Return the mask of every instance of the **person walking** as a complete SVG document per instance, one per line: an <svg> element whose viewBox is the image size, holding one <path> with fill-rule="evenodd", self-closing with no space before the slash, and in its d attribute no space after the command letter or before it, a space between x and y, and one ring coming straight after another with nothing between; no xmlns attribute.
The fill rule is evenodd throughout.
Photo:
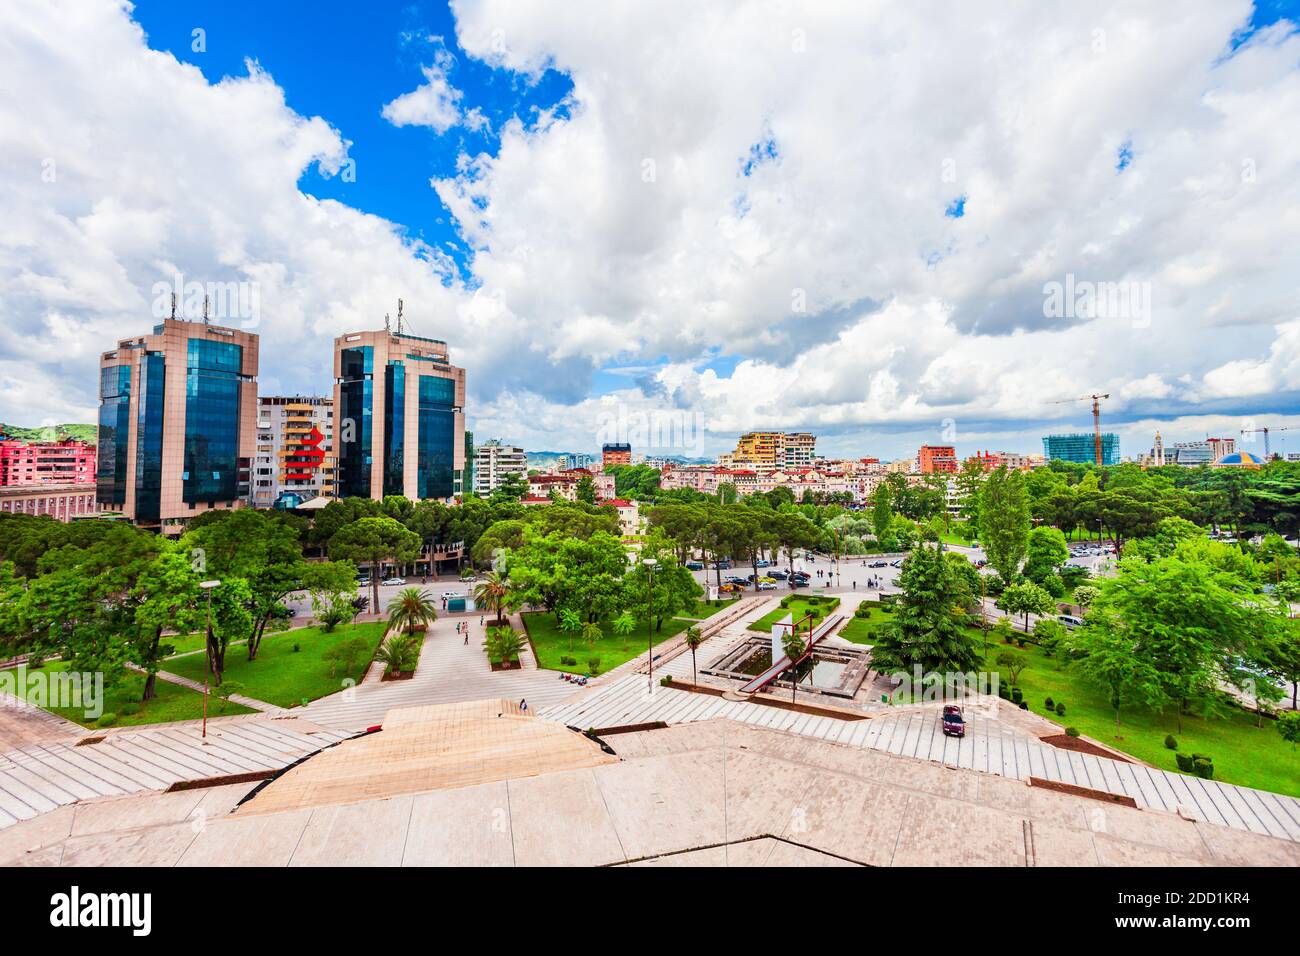
<svg viewBox="0 0 1300 956"><path fill-rule="evenodd" d="M464 645L467 646L468 644L468 632L465 633L464 641Z"/></svg>
<svg viewBox="0 0 1300 956"><path fill-rule="evenodd" d="M520 700L520 710L525 712L529 709L525 698Z"/></svg>

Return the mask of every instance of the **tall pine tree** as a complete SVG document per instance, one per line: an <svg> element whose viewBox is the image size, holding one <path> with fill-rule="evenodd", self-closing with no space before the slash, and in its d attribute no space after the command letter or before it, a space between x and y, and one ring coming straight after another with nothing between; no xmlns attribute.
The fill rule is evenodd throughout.
<svg viewBox="0 0 1300 956"><path fill-rule="evenodd" d="M890 626L884 629L872 652L872 667L881 673L909 672L918 664L924 672L948 673L974 671L980 662L976 641L967 631L965 623L967 591L939 547L920 543L904 561L898 581L903 593Z"/></svg>

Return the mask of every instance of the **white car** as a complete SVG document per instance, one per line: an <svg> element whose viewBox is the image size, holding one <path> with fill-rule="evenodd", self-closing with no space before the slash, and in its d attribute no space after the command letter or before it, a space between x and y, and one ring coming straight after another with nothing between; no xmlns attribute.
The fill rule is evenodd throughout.
<svg viewBox="0 0 1300 956"><path fill-rule="evenodd" d="M404 586L406 583L406 579L399 577L391 577L381 581L381 585L386 586Z"/></svg>
<svg viewBox="0 0 1300 956"><path fill-rule="evenodd" d="M440 595L441 599L446 600L461 598L467 596L463 593L446 591Z"/></svg>
<svg viewBox="0 0 1300 956"><path fill-rule="evenodd" d="M757 586L759 591L777 590L777 586L775 582L767 581L760 581Z"/></svg>

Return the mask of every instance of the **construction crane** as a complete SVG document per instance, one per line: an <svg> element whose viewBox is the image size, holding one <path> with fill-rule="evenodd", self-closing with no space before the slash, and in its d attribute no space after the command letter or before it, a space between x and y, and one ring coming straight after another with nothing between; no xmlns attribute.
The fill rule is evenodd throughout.
<svg viewBox="0 0 1300 956"><path fill-rule="evenodd" d="M1109 393L1095 393L1090 395L1052 402L1049 404L1067 404L1082 401L1091 401L1094 425L1095 459L1098 467L1103 466L1102 437L1100 426L1100 401L1110 398Z"/></svg>
<svg viewBox="0 0 1300 956"><path fill-rule="evenodd" d="M1257 428L1242 429L1240 433L1244 436L1250 435L1249 440L1253 440L1254 435L1258 432L1263 432L1264 440L1265 461L1271 460L1271 453L1269 436L1271 431L1278 432L1293 430L1293 426L1283 426L1271 428L1267 426L1255 427Z"/></svg>

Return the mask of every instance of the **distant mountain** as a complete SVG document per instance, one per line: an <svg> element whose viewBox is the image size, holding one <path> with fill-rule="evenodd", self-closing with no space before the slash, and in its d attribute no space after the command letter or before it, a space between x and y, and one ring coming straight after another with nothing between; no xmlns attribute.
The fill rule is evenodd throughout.
<svg viewBox="0 0 1300 956"><path fill-rule="evenodd" d="M0 422L0 436L26 441L51 441L65 435L74 439L93 443L97 442L97 426L92 424L68 423L54 426L34 427L24 427Z"/></svg>

